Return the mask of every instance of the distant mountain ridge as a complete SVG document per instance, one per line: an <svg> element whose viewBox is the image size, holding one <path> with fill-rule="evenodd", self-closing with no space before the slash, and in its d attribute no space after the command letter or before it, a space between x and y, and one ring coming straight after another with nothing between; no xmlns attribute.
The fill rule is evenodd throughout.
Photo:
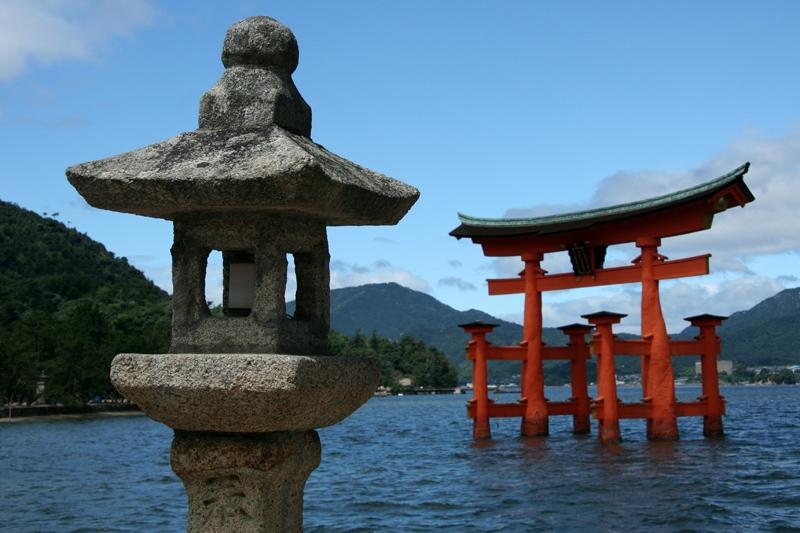
<svg viewBox="0 0 800 533"><path fill-rule="evenodd" d="M800 363L800 288L789 288L782 291L760 302L750 309L733 313L718 330L722 341L722 358L743 362L749 365L776 365ZM688 327L676 337L690 338L697 334L695 328Z"/></svg>
<svg viewBox="0 0 800 533"><path fill-rule="evenodd" d="M458 367L462 377L469 372L469 364L465 357L465 346L469 338L458 325L479 320L500 325L487 338L495 344L511 345L519 343L522 337L522 326L492 316L487 313L474 309L459 311L439 301L431 295L410 289L393 282L335 289L331 291L331 329L352 337L359 331L367 336L374 332L380 336L395 340L407 335L438 348ZM560 345L565 343L563 334L555 328L544 328L544 341L552 345ZM493 364L493 369L500 375L518 372L518 364L510 362ZM288 302L287 307L291 314L294 308L294 302Z"/></svg>
<svg viewBox="0 0 800 533"><path fill-rule="evenodd" d="M459 311L439 301L429 294L413 290L394 283L381 283L331 290L331 328L350 337L358 332L368 335L374 332L380 336L395 339L408 335L435 346L447 355L459 368L462 376L469 373L469 366L464 357L464 347L469 338L457 324L479 320L498 323L499 327L488 337L495 344L513 345L522 339L522 326L502 320L475 309ZM800 363L800 288L785 290L747 310L734 313L719 330L723 340L723 358L743 362L749 365L774 365ZM544 328L544 341L551 345L563 345L566 339L556 328ZM493 364L499 375L518 369L517 363ZM635 372L638 365L634 358L623 358L618 363ZM698 333L690 327L672 337L677 338L691 338ZM292 313L293 301L287 305Z"/></svg>
<svg viewBox="0 0 800 533"><path fill-rule="evenodd" d="M124 259L113 256L103 245L52 218L44 217L15 205L0 201L0 397L22 397L31 393L32 377L44 372L50 376L49 390L59 393L62 400L80 401L90 393L103 393L110 389L107 379L109 361L118 351L161 353L168 349L170 329L170 297ZM522 339L522 327L475 309L458 311L429 295L394 283L383 283L331 290L332 329L349 336L360 332L397 340L407 335L440 349L459 369L462 377L470 376L470 364L465 358L464 347L469 338L457 325L478 320L500 324L488 339L495 344L514 345ZM786 289L747 310L732 314L719 330L723 340L723 357L751 365L800 364L800 288ZM494 376L510 375L519 371L518 362L498 362L491 367ZM556 328L544 328L544 341L551 345L563 345L566 339ZM634 371L639 358L620 358L618 368ZM697 333L688 328L674 337L690 338Z"/></svg>

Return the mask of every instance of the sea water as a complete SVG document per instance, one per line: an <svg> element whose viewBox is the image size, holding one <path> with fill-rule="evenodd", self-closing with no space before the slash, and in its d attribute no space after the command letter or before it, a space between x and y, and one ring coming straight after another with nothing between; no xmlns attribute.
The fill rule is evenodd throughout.
<svg viewBox="0 0 800 533"><path fill-rule="evenodd" d="M800 387L723 387L728 404L724 440L703 439L701 418L680 418L680 442L647 442L642 420L622 420L622 445L605 447L596 440L596 426L588 437L571 435L571 417L552 417L549 438L520 439L518 419L492 420L493 439L474 444L464 407L467 396L413 396L373 398L345 422L320 430L323 449L322 465L308 479L305 494L305 527L307 531L722 531L800 530ZM186 499L183 487L168 467L171 430L142 416L106 416L64 420L37 420L0 424L0 531L16 532L57 531L180 531L185 529ZM556 401L569 396L569 387L547 388L547 397ZM678 387L679 398L689 400L699 395L698 387ZM621 398L634 402L640 394L636 388L620 387ZM497 395L496 402L516 401L514 395Z"/></svg>

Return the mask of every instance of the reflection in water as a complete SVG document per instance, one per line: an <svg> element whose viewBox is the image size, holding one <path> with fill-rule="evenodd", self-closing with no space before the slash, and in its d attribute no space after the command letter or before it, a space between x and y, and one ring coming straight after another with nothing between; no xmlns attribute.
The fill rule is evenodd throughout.
<svg viewBox="0 0 800 533"><path fill-rule="evenodd" d="M497 441L492 439L481 439L477 440L474 440L469 443L470 447L477 450L488 449L494 448L497 445Z"/></svg>
<svg viewBox="0 0 800 533"><path fill-rule="evenodd" d="M532 466L547 460L549 456L549 437L540 436L524 437L519 436L516 440L521 444L520 448L521 456L527 466Z"/></svg>
<svg viewBox="0 0 800 533"><path fill-rule="evenodd" d="M800 527L800 418L795 414L800 401L800 387L743 387L724 390L728 403L725 440L704 440L701 419L680 419L680 442L647 442L641 420L622 420L622 443L613 447L600 445L595 434L572 436L570 417L551 418L549 438L519 438L519 419L492 421L493 440L472 442L470 422L464 415L464 396L389 397L373 399L344 423L320 430L324 460L306 484L305 531L431 531L526 531L549 530L628 531L718 530L753 531ZM141 416L0 425L0 500L0 528L4 531L177 531L185 529L186 495L169 468L170 430ZM556 401L569 395L568 387L548 389L548 396ZM622 398L635 402L641 391L622 387ZM678 390L689 398L697 396L697 389Z"/></svg>
<svg viewBox="0 0 800 533"><path fill-rule="evenodd" d="M649 441L644 448L648 460L658 467L669 467L676 464L677 455L681 453L681 445L680 441Z"/></svg>

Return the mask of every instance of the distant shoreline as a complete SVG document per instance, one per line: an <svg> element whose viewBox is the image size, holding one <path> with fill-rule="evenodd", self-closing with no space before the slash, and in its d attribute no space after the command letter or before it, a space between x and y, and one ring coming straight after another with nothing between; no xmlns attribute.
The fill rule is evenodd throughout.
<svg viewBox="0 0 800 533"><path fill-rule="evenodd" d="M81 406L48 405L30 406L12 406L9 414L9 407L4 405L0 413L0 423L12 423L17 421L34 420L57 420L82 418L96 416L116 416L139 415L144 413L134 404L128 403L114 403L104 404L89 404Z"/></svg>
<svg viewBox="0 0 800 533"><path fill-rule="evenodd" d="M56 406L28 406L12 407L12 417L8 416L8 407L4 405L0 411L0 425L25 422L37 420L46 421L52 421L101 417L130 416L146 416L135 404L127 403L116 403L114 404L94 404L76 407ZM719 383L723 387L792 387L793 385L776 384L726 383ZM414 391L397 394L386 394L374 395L373 398L379 398L403 396L431 395L430 391L421 394ZM471 395L472 389L464 389L461 394L438 392L432 395ZM679 387L696 387L702 384L696 383L675 385ZM620 388L634 388L640 385L621 385ZM520 391L514 391L510 393L517 393Z"/></svg>
<svg viewBox="0 0 800 533"><path fill-rule="evenodd" d="M99 417L114 417L137 416L146 416L142 411L132 410L133 411L89 412L84 413L64 414L36 415L0 418L0 425L5 424L10 424L34 421L52 421L76 419L83 419Z"/></svg>

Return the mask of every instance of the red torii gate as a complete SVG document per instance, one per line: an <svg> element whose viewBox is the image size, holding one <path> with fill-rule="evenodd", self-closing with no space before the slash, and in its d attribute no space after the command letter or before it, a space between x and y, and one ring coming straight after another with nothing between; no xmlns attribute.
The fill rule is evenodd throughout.
<svg viewBox="0 0 800 533"><path fill-rule="evenodd" d="M709 274L709 254L670 261L657 251L663 238L710 229L714 215L736 205L743 207L755 199L743 179L749 168L748 162L727 174L691 188L647 200L581 212L526 219L487 219L458 214L462 224L449 234L458 238L468 237L481 246L485 256L519 256L526 266L517 279L488 279L489 295L524 293L523 339L519 346L492 346L485 337L496 325L477 322L460 326L473 336L466 350L474 368L474 397L467 410L474 421L474 438L490 437L489 417L522 416L521 434L528 436L547 435L549 416L572 414L575 432L588 432L589 401L586 383L586 361L591 352L584 339L591 326L576 324L560 328L571 339L567 347L546 347L542 341L542 292L625 283L642 283L641 340L621 341L613 337L612 326L626 316L605 311L582 316L596 329L590 347L598 357L598 396L590 405L600 425L600 439L607 443L620 440L619 418L647 418L647 437L656 440L678 439L677 416L704 416L704 434L710 437L721 436L724 401L718 390L716 362L720 347L715 329L726 317L703 315L686 318L701 331L696 341L671 341L667 333L659 298L659 280ZM518 404L493 404L488 398L486 360L521 360L521 398ZM696 402L676 402L671 355L698 355L702 356L703 394ZM635 355L641 357L643 401L636 404L622 404L617 401L614 355ZM544 398L544 359L570 359L572 366L572 398L567 402L549 402ZM603 268L607 246L633 242L641 251L630 267ZM567 250L574 272L550 275L540 268L544 254Z"/></svg>

